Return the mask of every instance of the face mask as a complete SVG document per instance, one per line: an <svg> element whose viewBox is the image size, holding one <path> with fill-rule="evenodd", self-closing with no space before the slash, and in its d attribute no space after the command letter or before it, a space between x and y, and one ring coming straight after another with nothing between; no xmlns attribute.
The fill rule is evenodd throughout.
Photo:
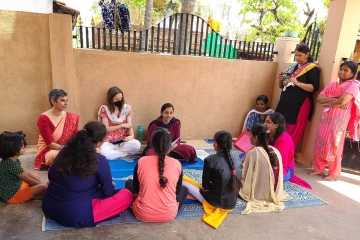
<svg viewBox="0 0 360 240"><path fill-rule="evenodd" d="M122 106L122 101L120 100L121 101L117 101L113 103L113 104L119 108Z"/></svg>

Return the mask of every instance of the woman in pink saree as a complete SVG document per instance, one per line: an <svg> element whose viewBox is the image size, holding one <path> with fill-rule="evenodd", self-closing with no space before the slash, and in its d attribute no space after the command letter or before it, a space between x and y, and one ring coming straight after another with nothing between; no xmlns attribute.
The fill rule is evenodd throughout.
<svg viewBox="0 0 360 240"><path fill-rule="evenodd" d="M50 166L57 155L62 148L71 137L74 134L78 131L79 116L75 114L65 111L67 107L68 103L67 94L64 90L60 89L54 89L49 93L49 98L51 109L41 114L39 118L37 123L40 133L38 142L37 147L37 155L35 159L34 165L34 169L39 170L46 166Z"/></svg>
<svg viewBox="0 0 360 240"><path fill-rule="evenodd" d="M330 83L320 94L317 99L317 102L323 104L323 111L318 126L314 148L314 162L313 160L314 171L309 172L310 175L315 175L324 174L326 164L329 170L328 175L323 179L327 181L334 181L341 172L341 162L346 132L347 127L349 130L350 136L354 141L359 141L360 97L359 89L360 83L355 79L358 66L356 62L352 61L345 61L340 65L340 69L338 74L339 82Z"/></svg>

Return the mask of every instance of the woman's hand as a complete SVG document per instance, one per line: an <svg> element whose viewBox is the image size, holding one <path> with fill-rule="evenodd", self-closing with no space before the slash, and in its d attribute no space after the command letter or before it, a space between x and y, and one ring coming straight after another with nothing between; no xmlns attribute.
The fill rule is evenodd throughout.
<svg viewBox="0 0 360 240"><path fill-rule="evenodd" d="M169 152L173 151L178 145L179 144L174 144L169 150Z"/></svg>
<svg viewBox="0 0 360 240"><path fill-rule="evenodd" d="M130 141L130 140L134 139L134 136L132 135L125 137L124 140L126 142Z"/></svg>
<svg viewBox="0 0 360 240"><path fill-rule="evenodd" d="M297 85L298 83L297 79L294 77L292 77L288 79L288 81L294 83L294 85Z"/></svg>
<svg viewBox="0 0 360 240"><path fill-rule="evenodd" d="M122 126L120 127L128 129L132 127L132 124L130 123L125 123L120 125Z"/></svg>
<svg viewBox="0 0 360 240"><path fill-rule="evenodd" d="M279 81L283 81L284 79L283 75L279 72L278 79Z"/></svg>

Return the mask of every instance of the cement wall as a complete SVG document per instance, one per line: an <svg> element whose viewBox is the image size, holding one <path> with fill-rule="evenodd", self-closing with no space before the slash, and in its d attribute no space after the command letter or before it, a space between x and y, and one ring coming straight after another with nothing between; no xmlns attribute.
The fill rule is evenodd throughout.
<svg viewBox="0 0 360 240"><path fill-rule="evenodd" d="M81 116L80 129L87 121L96 119L98 109L105 101L107 89L118 85L124 92L126 102L133 107L133 123L135 127L141 123L146 130L148 124L159 115L161 105L167 102L173 103L175 107L175 116L182 121L182 139L211 138L216 131L223 129L231 132L233 136L238 136L247 112L254 106L256 97L261 94L266 94L271 100L277 67L277 62L266 62L159 55L77 49L72 49L71 17L67 15L0 11L0 45L8 47L0 49L0 57L4 60L0 70L0 80L3 93L0 97L0 112L5 113L0 120L0 131L9 130L9 131L22 130L26 133L28 142L33 145L37 142L38 130L36 124L39 115L49 108L47 96L51 88L62 88L69 93L69 110Z"/></svg>

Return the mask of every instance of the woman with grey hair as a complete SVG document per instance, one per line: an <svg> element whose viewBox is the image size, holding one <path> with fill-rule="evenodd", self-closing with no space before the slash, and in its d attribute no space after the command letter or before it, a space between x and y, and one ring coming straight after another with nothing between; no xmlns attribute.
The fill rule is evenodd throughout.
<svg viewBox="0 0 360 240"><path fill-rule="evenodd" d="M50 166L59 152L70 138L78 131L79 116L75 114L66 111L68 103L68 99L67 94L64 90L60 89L53 89L49 94L49 100L51 108L40 115L37 123L40 133L38 142L37 147L37 155L35 159L34 165L34 169L39 170L46 166Z"/></svg>

